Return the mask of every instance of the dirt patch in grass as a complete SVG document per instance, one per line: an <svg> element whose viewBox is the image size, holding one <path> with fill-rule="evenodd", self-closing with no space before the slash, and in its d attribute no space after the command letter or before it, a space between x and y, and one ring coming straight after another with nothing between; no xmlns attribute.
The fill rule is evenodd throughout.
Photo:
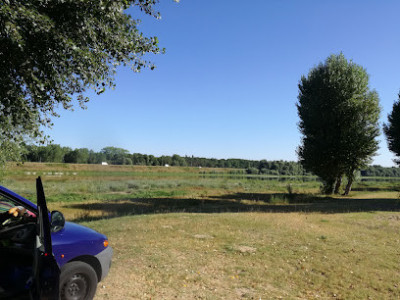
<svg viewBox="0 0 400 300"><path fill-rule="evenodd" d="M234 246L233 248L237 251L241 253L248 253L252 254L256 252L257 249L253 247L240 245L238 246Z"/></svg>
<svg viewBox="0 0 400 300"><path fill-rule="evenodd" d="M209 235L205 234L198 234L194 235L194 238L199 239L212 239L213 237Z"/></svg>

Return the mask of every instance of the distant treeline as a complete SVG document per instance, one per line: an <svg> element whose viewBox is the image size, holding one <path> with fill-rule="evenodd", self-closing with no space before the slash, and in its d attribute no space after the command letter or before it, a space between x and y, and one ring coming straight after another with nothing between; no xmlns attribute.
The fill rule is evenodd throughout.
<svg viewBox="0 0 400 300"><path fill-rule="evenodd" d="M383 167L379 165L372 165L363 170L361 170L360 175L363 176L382 177L400 177L400 168L398 167Z"/></svg>
<svg viewBox="0 0 400 300"><path fill-rule="evenodd" d="M190 156L182 156L175 154L171 156L158 156L136 153L131 153L126 149L114 147L106 147L98 152L84 148L73 149L69 147L65 147L55 144L51 144L46 146L26 145L23 157L23 161L34 162L72 163L87 164L100 164L104 162L115 165L126 165L167 166L185 166L198 167L221 168L231 168L238 169L235 173L278 175L305 176L313 174L305 172L300 163L291 161L278 161L256 160L234 159L225 159L205 158ZM361 176L371 176L400 177L400 169L393 167L390 168L374 165L361 171Z"/></svg>

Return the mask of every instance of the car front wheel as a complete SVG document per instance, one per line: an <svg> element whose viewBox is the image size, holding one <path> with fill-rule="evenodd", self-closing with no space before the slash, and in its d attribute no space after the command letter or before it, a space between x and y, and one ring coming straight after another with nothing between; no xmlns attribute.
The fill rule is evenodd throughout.
<svg viewBox="0 0 400 300"><path fill-rule="evenodd" d="M65 300L90 300L94 297L96 290L98 281L96 273L92 267L88 264L83 262L78 261L74 261L66 264L62 267L61 271L60 280L60 299Z"/></svg>

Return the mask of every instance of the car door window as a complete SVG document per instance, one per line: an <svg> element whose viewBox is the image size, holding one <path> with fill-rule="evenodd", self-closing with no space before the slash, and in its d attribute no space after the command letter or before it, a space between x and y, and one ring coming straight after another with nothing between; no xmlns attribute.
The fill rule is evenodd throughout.
<svg viewBox="0 0 400 300"><path fill-rule="evenodd" d="M0 194L0 213L4 213L8 212L8 210L17 205L17 203L11 199L7 198Z"/></svg>

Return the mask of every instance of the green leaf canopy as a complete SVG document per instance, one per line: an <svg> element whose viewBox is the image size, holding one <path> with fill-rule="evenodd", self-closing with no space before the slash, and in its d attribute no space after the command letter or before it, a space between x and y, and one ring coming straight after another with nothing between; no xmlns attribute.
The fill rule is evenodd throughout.
<svg viewBox="0 0 400 300"><path fill-rule="evenodd" d="M400 166L400 159L399 161L400 153L400 93L399 98L394 104L391 112L388 116L388 123L383 125L383 130L386 136L387 141L389 150L395 154L397 158L395 161Z"/></svg>
<svg viewBox="0 0 400 300"><path fill-rule="evenodd" d="M302 142L298 149L298 156L305 169L319 176L324 182L326 192L332 192L336 182L340 187L342 175L347 175L348 179L352 179L354 171L367 164L378 149L378 142L376 138L379 134L379 126L378 122L380 113L379 98L377 92L369 89L369 76L364 68L346 59L343 54L338 55L331 55L327 60L311 70L307 77L303 76L300 81L297 108L300 119L299 128L302 135Z"/></svg>
<svg viewBox="0 0 400 300"><path fill-rule="evenodd" d="M0 6L0 142L17 142L28 136L36 138L42 135L40 125L51 126L51 117L58 116L55 110L59 104L66 109L71 109L73 100L77 99L82 107L87 100L82 94L88 89L93 89L99 94L108 87L112 87L116 68L120 64L130 66L135 72L146 66L155 67L142 58L145 53L160 53L156 37L145 37L137 29L138 22L123 11L131 6L136 6L144 13L156 17L160 16L152 9L159 0L3 0Z"/></svg>

